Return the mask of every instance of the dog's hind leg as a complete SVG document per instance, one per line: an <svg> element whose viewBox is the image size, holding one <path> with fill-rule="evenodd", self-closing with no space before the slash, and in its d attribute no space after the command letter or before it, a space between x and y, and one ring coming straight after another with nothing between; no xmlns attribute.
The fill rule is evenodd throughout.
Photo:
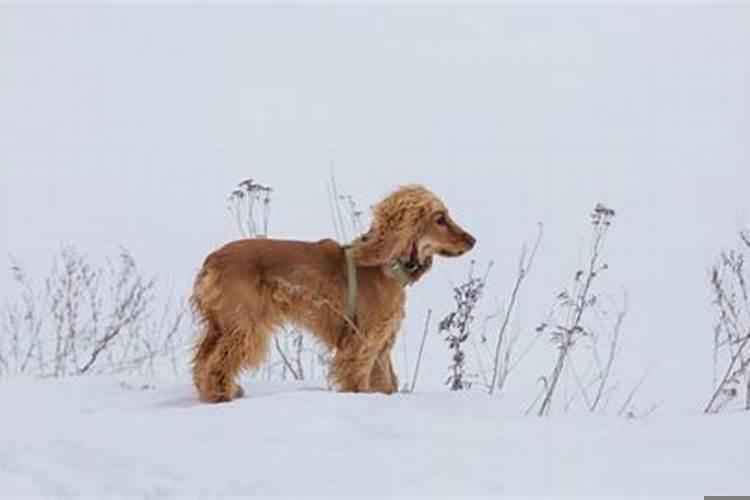
<svg viewBox="0 0 750 500"><path fill-rule="evenodd" d="M243 396L244 391L237 382L237 377L243 369L253 369L259 367L267 355L270 337L272 330L262 323L240 316L223 329L204 365L200 370L196 370L196 374L200 373L200 381L196 381L199 393L200 399L206 402L227 402Z"/></svg>
<svg viewBox="0 0 750 500"><path fill-rule="evenodd" d="M193 361L193 380L199 394L201 400L208 401L212 399L209 381L209 361L215 350L222 333L215 322L206 318L203 322L203 331L195 346Z"/></svg>

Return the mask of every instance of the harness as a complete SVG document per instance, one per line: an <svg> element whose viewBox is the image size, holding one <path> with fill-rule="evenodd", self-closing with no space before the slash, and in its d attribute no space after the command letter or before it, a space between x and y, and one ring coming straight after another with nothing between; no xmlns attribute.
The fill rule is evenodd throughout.
<svg viewBox="0 0 750 500"><path fill-rule="evenodd" d="M356 316L358 297L358 289L357 268L353 254L353 249L350 245L345 247L345 253L347 268L347 289L346 318L352 325L357 326L357 316ZM410 275L406 265L396 258L390 265L390 269L402 287L406 287L410 281Z"/></svg>

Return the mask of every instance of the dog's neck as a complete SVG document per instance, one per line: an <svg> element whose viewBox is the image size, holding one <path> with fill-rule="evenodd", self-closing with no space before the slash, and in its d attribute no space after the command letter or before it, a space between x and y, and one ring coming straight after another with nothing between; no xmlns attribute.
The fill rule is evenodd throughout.
<svg viewBox="0 0 750 500"><path fill-rule="evenodd" d="M347 269L347 287L346 318L349 323L356 326L357 324L357 313L358 292L357 265L354 259L352 246L345 246L344 250ZM405 287L413 282L413 276L419 269L419 265L395 259L389 267L394 277L397 280L401 287Z"/></svg>
<svg viewBox="0 0 750 500"><path fill-rule="evenodd" d="M411 283L411 273L409 269L409 264L397 259L391 263L390 268L393 275L403 288Z"/></svg>
<svg viewBox="0 0 750 500"><path fill-rule="evenodd" d="M418 249L416 244L409 245L410 250L388 262L362 262L361 258L357 255L361 250L363 242L367 241L368 236L364 235L359 238L350 244L344 245L349 261L358 265L366 266L380 265L403 287L413 284L424 274L424 270L430 266L420 262L418 256Z"/></svg>
<svg viewBox="0 0 750 500"><path fill-rule="evenodd" d="M389 270L392 276L403 286L411 285L415 283L431 268L432 262L432 257L428 257L425 262L421 262L414 258L408 259L396 259L386 266Z"/></svg>

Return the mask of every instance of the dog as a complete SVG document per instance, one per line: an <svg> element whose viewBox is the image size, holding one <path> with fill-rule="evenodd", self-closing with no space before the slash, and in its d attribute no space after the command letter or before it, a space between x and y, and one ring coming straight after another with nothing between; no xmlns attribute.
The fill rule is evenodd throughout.
<svg viewBox="0 0 750 500"><path fill-rule="evenodd" d="M236 379L242 370L258 368L266 357L274 332L284 325L292 324L310 332L333 353L329 368L329 376L336 387L343 392L376 392L390 394L398 391L398 381L392 366L391 354L405 311L405 286L417 282L433 265L433 256L458 257L472 249L477 241L452 219L447 208L432 192L421 186L407 186L397 190L374 207L371 229L347 247L330 239L314 242L249 239L229 243L207 257L195 281L192 305L202 330L195 346L193 362L193 378L200 400L211 403L228 402L245 394Z"/></svg>

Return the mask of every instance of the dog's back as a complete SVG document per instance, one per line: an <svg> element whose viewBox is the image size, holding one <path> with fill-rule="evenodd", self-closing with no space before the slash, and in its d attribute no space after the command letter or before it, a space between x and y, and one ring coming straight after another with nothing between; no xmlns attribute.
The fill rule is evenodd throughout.
<svg viewBox="0 0 750 500"><path fill-rule="evenodd" d="M209 255L204 262L203 269L216 271L232 279L246 279L255 274L270 277L278 275L303 274L308 269L325 270L331 273L340 273L343 256L343 248L336 242L329 239L316 242L264 239L245 239L232 242Z"/></svg>

